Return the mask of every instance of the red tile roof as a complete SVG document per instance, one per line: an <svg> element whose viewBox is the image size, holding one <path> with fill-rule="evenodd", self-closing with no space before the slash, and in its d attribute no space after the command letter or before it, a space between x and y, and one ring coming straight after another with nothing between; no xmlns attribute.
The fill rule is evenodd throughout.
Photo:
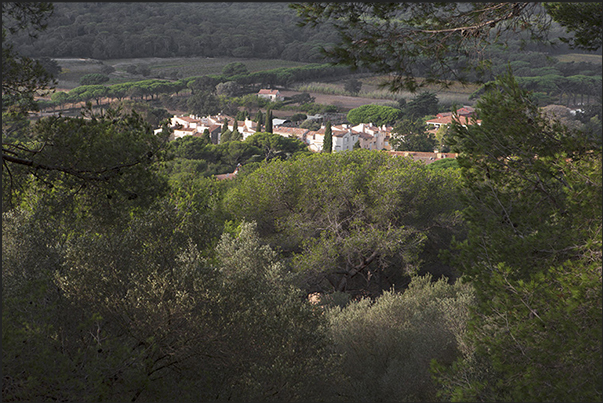
<svg viewBox="0 0 603 403"><path fill-rule="evenodd" d="M336 130L332 130L332 136L335 137L344 137L347 133L348 135L348 131Z"/></svg>
<svg viewBox="0 0 603 403"><path fill-rule="evenodd" d="M264 89L260 89L258 93L258 94L275 95L279 94L279 92L278 90Z"/></svg>
<svg viewBox="0 0 603 403"><path fill-rule="evenodd" d="M428 120L425 122L428 124L432 123L433 124L439 124L443 125L452 123L453 117L454 116L446 116L444 117L436 118ZM470 117L464 116L459 116L458 119L459 122L464 125L472 125L473 123L472 119ZM479 124L481 123L481 120L476 120L476 123Z"/></svg>
<svg viewBox="0 0 603 403"><path fill-rule="evenodd" d="M471 116L475 114L475 110L474 108L469 106L465 106L456 110L456 114L460 116ZM435 115L438 117L444 117L451 116L453 112L442 112Z"/></svg>

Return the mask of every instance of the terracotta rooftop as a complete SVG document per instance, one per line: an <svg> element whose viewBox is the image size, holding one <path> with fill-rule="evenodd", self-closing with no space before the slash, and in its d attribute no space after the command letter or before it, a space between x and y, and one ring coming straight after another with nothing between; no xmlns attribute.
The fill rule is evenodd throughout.
<svg viewBox="0 0 603 403"><path fill-rule="evenodd" d="M448 116L431 119L426 121L427 124L439 124L444 125L452 123L453 117L452 115ZM466 125L472 125L473 123L472 119L470 117L464 116L459 116L458 119L461 124ZM476 120L476 123L479 124L481 123L481 120Z"/></svg>
<svg viewBox="0 0 603 403"><path fill-rule="evenodd" d="M456 114L460 116L472 116L475 114L475 110L473 107L469 106L465 106L456 110ZM441 112L436 115L438 118L451 116L454 112Z"/></svg>
<svg viewBox="0 0 603 403"><path fill-rule="evenodd" d="M260 89L258 93L259 94L275 95L279 93L279 91L278 90L264 89Z"/></svg>

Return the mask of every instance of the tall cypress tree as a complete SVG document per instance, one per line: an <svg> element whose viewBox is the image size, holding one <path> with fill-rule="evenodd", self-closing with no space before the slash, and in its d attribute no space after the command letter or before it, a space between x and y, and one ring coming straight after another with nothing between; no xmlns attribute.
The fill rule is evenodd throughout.
<svg viewBox="0 0 603 403"><path fill-rule="evenodd" d="M225 132L221 133L219 141L220 145L221 144L231 141L232 141L232 133L231 131L227 129Z"/></svg>
<svg viewBox="0 0 603 403"><path fill-rule="evenodd" d="M269 109L267 112L266 116L265 127L265 132L271 133L273 132L272 111Z"/></svg>
<svg viewBox="0 0 603 403"><path fill-rule="evenodd" d="M325 126L325 132L322 152L327 153L331 153L332 151L332 134L331 123L332 122L328 121Z"/></svg>
<svg viewBox="0 0 603 403"><path fill-rule="evenodd" d="M208 129L206 127L206 130L205 128L201 137L207 145L211 143L211 137Z"/></svg>
<svg viewBox="0 0 603 403"><path fill-rule="evenodd" d="M256 128L256 132L260 132L262 131L263 117L261 110L258 110L255 120L257 124Z"/></svg>
<svg viewBox="0 0 603 403"><path fill-rule="evenodd" d="M228 119L225 119L223 124L222 127L221 132L222 134L226 132L228 129Z"/></svg>
<svg viewBox="0 0 603 403"><path fill-rule="evenodd" d="M231 137L232 142L233 141L241 141L243 136L242 135L238 130L238 124L236 120L235 120L233 129Z"/></svg>

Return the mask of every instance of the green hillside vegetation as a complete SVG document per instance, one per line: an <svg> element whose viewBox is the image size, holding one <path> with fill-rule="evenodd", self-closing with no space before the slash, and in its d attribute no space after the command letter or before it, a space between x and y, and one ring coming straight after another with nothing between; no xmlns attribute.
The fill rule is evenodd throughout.
<svg viewBox="0 0 603 403"><path fill-rule="evenodd" d="M337 32L328 21L313 28L297 26L300 19L288 3L57 3L44 35L35 41L30 41L25 33L14 35L12 39L21 53L30 57L73 58L87 58L96 60L88 67L113 68L114 72L109 75L113 84L133 79L156 78L175 80L194 76L218 74L222 67L230 62L244 60L250 72L274 68L275 64L285 67L300 66L292 63L323 63L328 60L321 55L320 47L329 48L340 39ZM494 67L480 76L470 74L465 77L469 83L478 79L486 82L505 72L509 64L517 76L541 77L552 74L561 77L583 75L601 80L601 55L586 54L582 55L557 40L557 46L536 45L521 36L507 35L507 47L487 46L482 56ZM584 88L563 83L553 89L550 83L555 81L550 79L535 90L543 93L542 102L558 102L569 91L588 96L588 92L600 93L600 80ZM66 71L61 79L70 83L66 88L71 88L80 79ZM563 30L554 23L550 34L552 41L562 36ZM449 62L451 68L461 71L466 63L465 58ZM417 77L427 76L428 64L416 72ZM549 67L555 70L541 70Z"/></svg>
<svg viewBox="0 0 603 403"><path fill-rule="evenodd" d="M35 42L28 41L26 35L15 38L22 53L28 56L63 58L74 57L78 58L107 59L194 57L218 57L280 59L305 62L321 62L318 47L337 40L328 28L315 30L296 26L296 16L287 3L215 3L209 2L187 3L57 3L44 35Z"/></svg>
<svg viewBox="0 0 603 403"><path fill-rule="evenodd" d="M236 81L240 86L238 95L255 92L260 86L279 86L305 92L360 96L395 101L411 99L415 94L407 92L390 93L378 87L387 76L369 74L367 68L360 67L363 89L353 94L345 89L350 72L341 65L333 75L331 66L306 76L294 73L296 68L327 65L318 48L329 47L340 39L336 31L328 22L313 28L296 26L299 19L292 8L283 3L235 3L226 5L215 3L178 4L164 3L58 3L43 36L31 42L25 33L12 35L11 39L20 53L45 60L46 65L53 68L60 90L70 91L69 96L57 94L53 99L46 98L41 107L49 112L82 106L89 101L98 106L113 99L121 100L125 88L131 88L127 98L147 98L155 107L184 112L203 113L218 108L218 103L213 101L213 108L198 108L199 102L184 100L193 94L181 85L197 77L208 76L217 77L219 82ZM456 81L447 89L428 86L426 90L437 92L441 103L448 108L455 103L472 103L484 92L478 79L487 83L510 69L519 78L519 85L537 94L539 105L558 104L574 107L594 103L601 94L601 59L599 55L577 53L562 43L554 47L522 42L522 38L506 35L507 47L486 46L483 55L493 66L480 76L470 74L465 77L469 85L463 87ZM224 66L243 61L249 73L247 77L220 77ZM101 74L109 79L102 83L108 90L76 88L89 82L80 80L91 74ZM422 78L430 68L422 63L423 68L416 71L418 82L428 83L429 79ZM222 99L219 108L235 113L233 102ZM467 60L461 59L449 62L452 68L460 71ZM553 24L552 39L562 36L562 30ZM150 86L148 80L164 80L173 83ZM300 109L291 112L317 113L318 108ZM48 59L58 58L54 65Z"/></svg>

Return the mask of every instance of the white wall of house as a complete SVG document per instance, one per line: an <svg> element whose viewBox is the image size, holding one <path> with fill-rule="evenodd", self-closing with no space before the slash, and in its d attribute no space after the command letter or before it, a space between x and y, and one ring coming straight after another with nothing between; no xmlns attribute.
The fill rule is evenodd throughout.
<svg viewBox="0 0 603 403"><path fill-rule="evenodd" d="M333 134L333 152L348 151L353 150L354 144L358 141L359 137L359 133L349 129L345 131L339 131Z"/></svg>
<svg viewBox="0 0 603 403"><path fill-rule="evenodd" d="M322 152L323 148L324 139L324 135L314 132L309 132L306 136L306 142L310 151L317 152Z"/></svg>
<svg viewBox="0 0 603 403"><path fill-rule="evenodd" d="M369 140L361 140L361 145L363 148L380 150L385 149L390 149L388 138L390 135L391 128L385 126L378 127L373 124L368 124L362 123L350 128L354 131L364 133L373 137Z"/></svg>
<svg viewBox="0 0 603 403"><path fill-rule="evenodd" d="M174 129L173 131L173 135L175 138L179 138L195 134L196 133L196 129L188 128L184 128L180 129Z"/></svg>

